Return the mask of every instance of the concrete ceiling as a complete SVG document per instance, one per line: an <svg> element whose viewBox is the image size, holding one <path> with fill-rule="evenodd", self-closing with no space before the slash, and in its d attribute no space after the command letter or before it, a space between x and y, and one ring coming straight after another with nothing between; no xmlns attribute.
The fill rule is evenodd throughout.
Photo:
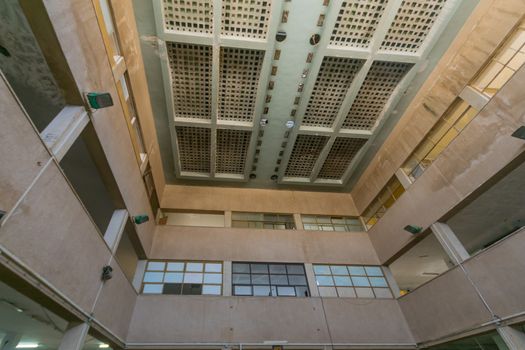
<svg viewBox="0 0 525 350"><path fill-rule="evenodd" d="M234 0L201 0L189 2L178 0L135 0L134 5L166 178L168 183L242 187L348 191L403 113L478 1L448 0L396 0L382 1L260 0L249 2ZM287 33L283 41L276 41L277 32Z"/></svg>

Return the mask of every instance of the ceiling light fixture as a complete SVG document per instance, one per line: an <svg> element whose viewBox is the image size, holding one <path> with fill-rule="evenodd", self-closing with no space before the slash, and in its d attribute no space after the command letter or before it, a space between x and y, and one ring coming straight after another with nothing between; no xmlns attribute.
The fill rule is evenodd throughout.
<svg viewBox="0 0 525 350"><path fill-rule="evenodd" d="M18 343L20 344L16 345L16 349L27 349L40 347L38 343L27 343L23 342L25 343Z"/></svg>
<svg viewBox="0 0 525 350"><path fill-rule="evenodd" d="M106 344L103 343L99 345L99 348L109 348L109 346L110 345Z"/></svg>

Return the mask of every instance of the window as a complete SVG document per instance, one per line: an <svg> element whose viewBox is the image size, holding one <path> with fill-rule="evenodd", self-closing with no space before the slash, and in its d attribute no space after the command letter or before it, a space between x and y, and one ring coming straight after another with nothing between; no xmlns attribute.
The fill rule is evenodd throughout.
<svg viewBox="0 0 525 350"><path fill-rule="evenodd" d="M184 261L149 261L143 279L142 294L164 294L187 295L222 295L222 262Z"/></svg>
<svg viewBox="0 0 525 350"><path fill-rule="evenodd" d="M160 206L156 190L154 181L150 164L148 162L145 170L143 174L143 179L148 197L150 204L152 208L152 211L156 216Z"/></svg>
<svg viewBox="0 0 525 350"><path fill-rule="evenodd" d="M336 231L355 232L364 231L363 227L359 218L355 217L326 216L314 215L302 215L301 218L302 218L303 226L305 230L327 231Z"/></svg>
<svg viewBox="0 0 525 350"><path fill-rule="evenodd" d="M380 218L384 215L388 208L390 208L405 191L404 187L402 185L399 181L395 175L391 179L376 198L372 202L363 213L363 218L368 229L375 225Z"/></svg>
<svg viewBox="0 0 525 350"><path fill-rule="evenodd" d="M418 178L432 163L439 155L459 134L479 112L461 99L457 99L449 109L444 114L423 140L404 164L402 169L412 181Z"/></svg>
<svg viewBox="0 0 525 350"><path fill-rule="evenodd" d="M492 97L514 74L525 62L525 20L519 26L519 27L501 47L498 52L481 71L470 85L475 89L487 96Z"/></svg>
<svg viewBox="0 0 525 350"><path fill-rule="evenodd" d="M209 213L187 212L175 212L163 211L164 216L167 225L184 226L211 227L225 227L225 220L223 212Z"/></svg>
<svg viewBox="0 0 525 350"><path fill-rule="evenodd" d="M296 229L294 221L293 215L289 214L280 214L258 213L232 212L232 227L243 228L259 228L264 229L287 230L291 230Z"/></svg>
<svg viewBox="0 0 525 350"><path fill-rule="evenodd" d="M110 55L113 56L114 61L117 62L121 55L121 53L115 28L111 9L108 0L100 0L100 10L103 21L98 23L102 28L102 23L105 30L106 36L104 39L106 42L107 49L110 51Z"/></svg>
<svg viewBox="0 0 525 350"><path fill-rule="evenodd" d="M262 263L232 263L232 275L233 295L240 296L278 296L301 297L306 297L310 295L304 268L303 264L282 264L276 263L272 264Z"/></svg>
<svg viewBox="0 0 525 350"><path fill-rule="evenodd" d="M313 267L320 296L325 297L340 297L363 298L393 298L387 281L380 266L331 265L313 265Z"/></svg>

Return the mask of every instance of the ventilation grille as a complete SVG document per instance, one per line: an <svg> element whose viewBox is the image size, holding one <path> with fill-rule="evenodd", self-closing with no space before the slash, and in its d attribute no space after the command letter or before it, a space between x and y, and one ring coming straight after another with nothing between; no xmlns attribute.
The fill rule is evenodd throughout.
<svg viewBox="0 0 525 350"><path fill-rule="evenodd" d="M355 59L331 57L324 57L315 85L302 122L303 125L326 127L331 127L335 119L352 81L362 65L363 61Z"/></svg>
<svg viewBox="0 0 525 350"><path fill-rule="evenodd" d="M211 34L213 30L212 25L213 12L212 11L212 0L163 0L164 18L165 29L169 31L176 31Z"/></svg>
<svg viewBox="0 0 525 350"><path fill-rule="evenodd" d="M270 11L271 0L222 0L222 35L241 37L245 38L266 39L267 34Z"/></svg>
<svg viewBox="0 0 525 350"><path fill-rule="evenodd" d="M219 119L226 120L249 122L253 120L255 103L260 73L265 51L234 48L229 48L221 47L220 56L220 61L219 110Z"/></svg>
<svg viewBox="0 0 525 350"><path fill-rule="evenodd" d="M404 0L380 48L384 50L410 52L416 52L421 46L442 9L447 0Z"/></svg>
<svg viewBox="0 0 525 350"><path fill-rule="evenodd" d="M377 26L386 6L386 0L351 0L347 1L343 1L331 38L330 44L338 46L347 46L361 48L367 48L369 45Z"/></svg>
<svg viewBox="0 0 525 350"><path fill-rule="evenodd" d="M292 177L310 177L315 163L328 140L329 136L301 135L301 134L297 136L285 173L285 176Z"/></svg>
<svg viewBox="0 0 525 350"><path fill-rule="evenodd" d="M348 129L371 130L374 126L377 119L380 115L394 90L398 85L401 80L410 69L413 64L406 63L379 61L375 61L372 65L343 124L343 128Z"/></svg>
<svg viewBox="0 0 525 350"><path fill-rule="evenodd" d="M240 174L244 174L246 158L250 142L251 131L223 129L217 129L217 143L216 166L216 173Z"/></svg>
<svg viewBox="0 0 525 350"><path fill-rule="evenodd" d="M337 137L328 155L318 176L321 179L331 179L338 180L342 178L346 170L355 156L367 140L359 138L353 138Z"/></svg>
<svg viewBox="0 0 525 350"><path fill-rule="evenodd" d="M174 111L175 117L184 118L210 119L211 113L211 80L212 52L211 47L191 44L183 44L167 42L167 50L169 59L173 97Z"/></svg>
<svg viewBox="0 0 525 350"><path fill-rule="evenodd" d="M210 172L210 129L206 128L202 128L181 126L177 126L176 131L181 171L208 173Z"/></svg>

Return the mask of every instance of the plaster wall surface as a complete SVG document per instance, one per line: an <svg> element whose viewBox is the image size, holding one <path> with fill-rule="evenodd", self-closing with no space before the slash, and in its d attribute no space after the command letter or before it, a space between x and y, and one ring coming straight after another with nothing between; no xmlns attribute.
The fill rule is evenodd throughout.
<svg viewBox="0 0 525 350"><path fill-rule="evenodd" d="M411 343L412 340L402 314L395 300L376 300L301 298L182 296L150 296L144 295L138 297L129 331L128 342L135 343L231 342L262 342L270 340L283 340L292 343L349 343ZM323 307L326 313L325 319Z"/></svg>
<svg viewBox="0 0 525 350"><path fill-rule="evenodd" d="M418 94L354 187L351 193L360 214L385 185L454 100L511 31L525 12L525 3L520 0L505 0L497 1L485 0L480 3L430 76L420 90Z"/></svg>
<svg viewBox="0 0 525 350"><path fill-rule="evenodd" d="M160 207L174 209L232 211L283 213L317 214L357 216L358 214L351 196L345 193L335 193L277 190L249 189L210 187L203 187L172 185L166 185Z"/></svg>
<svg viewBox="0 0 525 350"><path fill-rule="evenodd" d="M74 0L66 2L55 0L45 2L45 6L65 55L78 88L83 93L94 91L110 92L116 105L107 108L96 110L92 116L92 121L103 149L130 215L145 214L154 217L151 209L138 164L133 151L132 144L122 108L118 102L117 91L97 20L94 8L91 0ZM146 253L150 248L155 225L151 221L137 227L137 231Z"/></svg>
<svg viewBox="0 0 525 350"><path fill-rule="evenodd" d="M402 229L409 224L427 228L450 211L482 185L493 177L506 166L525 152L525 145L522 140L510 136L516 129L525 123L525 103L522 92L525 86L525 67L522 67L493 98L426 170L408 189L403 195L369 231L370 238L381 261L386 262L413 240L414 236Z"/></svg>
<svg viewBox="0 0 525 350"><path fill-rule="evenodd" d="M158 226L154 242L149 259L193 259L200 260L282 262L297 262L353 264L379 264L378 258L366 233L362 232L330 232L291 230L279 230L228 228L211 228L168 226Z"/></svg>

